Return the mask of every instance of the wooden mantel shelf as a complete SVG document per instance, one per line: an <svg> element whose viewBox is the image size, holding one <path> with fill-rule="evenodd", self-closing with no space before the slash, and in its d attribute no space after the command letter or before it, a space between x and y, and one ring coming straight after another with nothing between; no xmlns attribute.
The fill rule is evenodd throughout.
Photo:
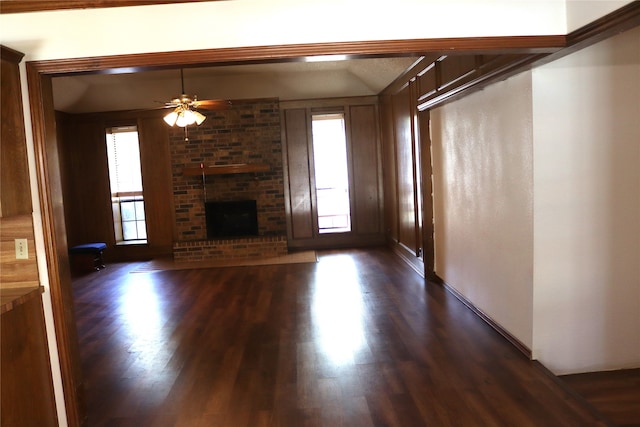
<svg viewBox="0 0 640 427"><path fill-rule="evenodd" d="M228 165L207 166L192 168L183 168L183 176L191 176L212 175L231 174L252 173L269 171L271 167L267 164L232 164Z"/></svg>

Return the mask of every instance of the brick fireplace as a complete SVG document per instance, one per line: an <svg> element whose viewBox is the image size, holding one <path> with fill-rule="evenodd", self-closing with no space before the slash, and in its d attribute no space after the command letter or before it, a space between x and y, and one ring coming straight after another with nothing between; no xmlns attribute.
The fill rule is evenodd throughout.
<svg viewBox="0 0 640 427"><path fill-rule="evenodd" d="M276 98L246 101L234 101L231 109L219 111L203 111L207 117L202 125L189 127L187 142L182 128L172 129L170 135L176 239L173 246L174 259L178 261L229 260L253 257L269 257L287 254L286 226L279 104ZM218 238L207 239L207 224L205 212L205 202L236 202L255 199L257 211L257 235L227 236Z"/></svg>

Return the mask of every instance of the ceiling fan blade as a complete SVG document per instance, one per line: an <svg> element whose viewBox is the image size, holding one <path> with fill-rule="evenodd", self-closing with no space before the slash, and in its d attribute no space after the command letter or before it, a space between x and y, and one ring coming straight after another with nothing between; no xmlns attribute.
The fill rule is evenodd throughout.
<svg viewBox="0 0 640 427"><path fill-rule="evenodd" d="M215 110L226 109L231 107L231 102L227 100L198 100L193 102L193 107L210 110Z"/></svg>
<svg viewBox="0 0 640 427"><path fill-rule="evenodd" d="M154 100L153 102L158 105L150 109L156 110L159 109L174 108L178 105L171 102L162 101Z"/></svg>

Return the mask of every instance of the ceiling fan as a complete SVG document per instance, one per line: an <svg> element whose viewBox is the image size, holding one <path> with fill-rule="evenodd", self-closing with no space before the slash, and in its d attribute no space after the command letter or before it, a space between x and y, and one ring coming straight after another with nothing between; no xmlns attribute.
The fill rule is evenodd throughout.
<svg viewBox="0 0 640 427"><path fill-rule="evenodd" d="M185 140L188 140L187 135L187 126L195 124L199 125L207 118L197 109L212 110L218 110L230 108L232 103L228 100L198 100L196 95L189 95L185 93L184 86L184 82L183 69L180 69L181 83L181 87L182 91L181 95L166 102L164 108L173 108L171 112L164 116L164 120L169 126L185 127Z"/></svg>

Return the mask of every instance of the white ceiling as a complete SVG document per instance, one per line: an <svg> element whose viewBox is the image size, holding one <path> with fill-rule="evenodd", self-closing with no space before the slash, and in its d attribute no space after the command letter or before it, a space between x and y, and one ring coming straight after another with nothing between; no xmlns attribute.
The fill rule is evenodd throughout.
<svg viewBox="0 0 640 427"><path fill-rule="evenodd" d="M188 94L197 95L198 99L244 99L276 97L285 100L377 95L397 77L416 61L418 57L397 57L393 58L376 58L321 62L294 62L267 64L222 66L206 68L188 68L184 70L185 90ZM179 69L122 74L100 74L57 77L53 79L54 101L56 110L71 113L79 113L157 108L167 101L180 95L181 89Z"/></svg>

